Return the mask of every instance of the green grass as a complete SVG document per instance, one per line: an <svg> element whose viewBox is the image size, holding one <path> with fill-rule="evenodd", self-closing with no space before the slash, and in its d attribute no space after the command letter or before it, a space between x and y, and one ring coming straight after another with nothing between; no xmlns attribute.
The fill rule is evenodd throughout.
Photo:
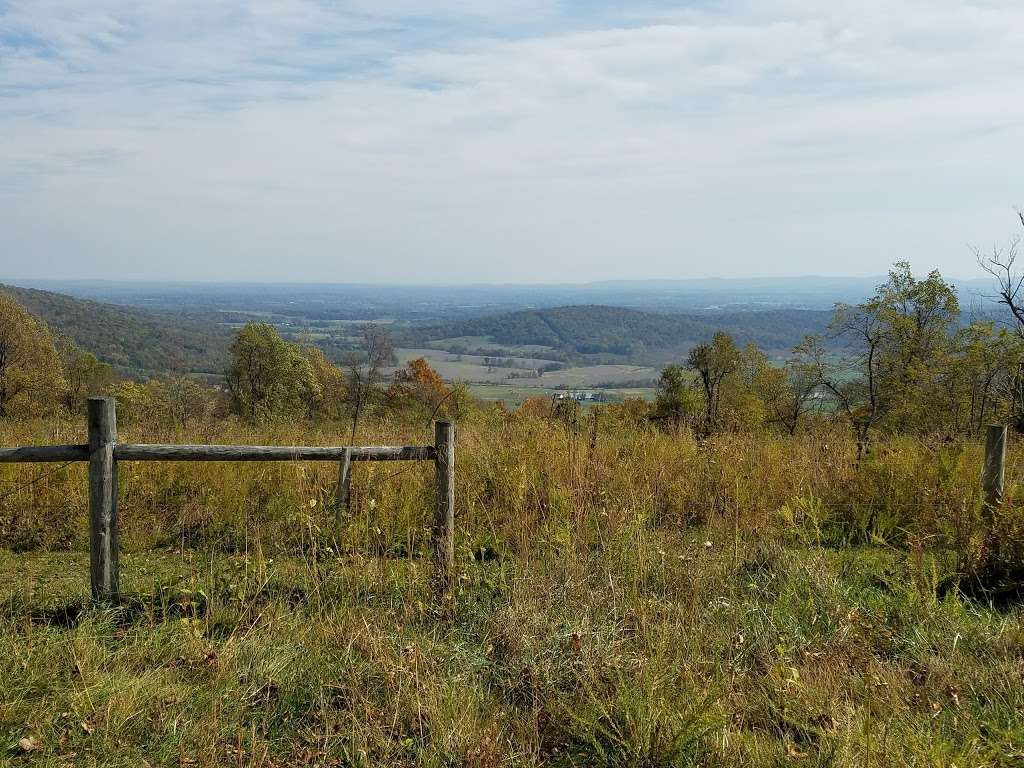
<svg viewBox="0 0 1024 768"><path fill-rule="evenodd" d="M504 345L494 342L490 336L463 336L436 340L426 342L425 345L436 349L448 350L454 347L462 347L475 350L486 350L497 353L511 353L525 357L544 357L544 353L556 351L554 347L543 345L522 344L516 345Z"/></svg>
<svg viewBox="0 0 1024 768"><path fill-rule="evenodd" d="M432 606L426 560L369 558L313 548L302 557L265 558L258 549L246 554L143 552L123 558L124 606L104 609L85 606L87 558L83 553L0 553L0 745L11 764L86 765L322 765L534 766L831 765L1013 766L1024 760L1024 629L1020 612L998 613L933 591L949 564L878 548L837 550L737 539L705 529L672 536L635 527L597 547L580 545L566 528L555 526L527 559L499 552L480 559L460 547L458 596L454 608Z"/></svg>

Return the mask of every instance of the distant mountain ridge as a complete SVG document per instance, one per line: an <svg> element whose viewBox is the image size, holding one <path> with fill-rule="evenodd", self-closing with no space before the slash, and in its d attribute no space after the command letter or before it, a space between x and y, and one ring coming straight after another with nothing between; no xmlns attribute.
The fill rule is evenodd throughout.
<svg viewBox="0 0 1024 768"><path fill-rule="evenodd" d="M863 278L806 276L785 278L776 277L621 280L555 284L469 284L455 285L256 283L205 283L59 280L7 281L28 287L150 311L160 311L216 322L216 316L227 310L261 313L283 319L292 316L317 321L394 320L418 324L434 324L522 310L582 305L627 307L649 312L686 313L778 309L831 310L836 302L859 303L872 295L885 276ZM953 280L963 304L986 303L978 298L992 290L988 279Z"/></svg>

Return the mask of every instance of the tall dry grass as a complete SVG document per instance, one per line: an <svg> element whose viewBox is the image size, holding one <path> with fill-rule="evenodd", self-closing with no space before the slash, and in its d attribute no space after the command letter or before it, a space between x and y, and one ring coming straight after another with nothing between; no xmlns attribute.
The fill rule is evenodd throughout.
<svg viewBox="0 0 1024 768"><path fill-rule="evenodd" d="M0 526L0 756L48 765L455 766L896 766L1016 766L1024 756L1024 620L1019 609L997 611L938 590L958 548L969 546L977 507L981 446L889 439L855 470L854 447L841 430L802 435L734 434L703 442L665 435L610 411L576 425L495 410L478 412L459 426L457 457L458 598L449 610L432 607L426 551L433 490L430 464L356 466L353 505L337 525L332 504L337 467L312 463L136 463L121 468L124 603L114 609L88 606L84 467L66 467L23 489L19 485L55 466L0 466ZM345 425L279 424L255 427L227 420L183 430L124 424L121 438L132 441L297 444L344 443ZM4 427L2 444L82 441L81 424L28 422ZM363 443L428 443L432 432L423 421L382 420L365 426ZM1015 514L1020 460L1011 449L1007 511Z"/></svg>
<svg viewBox="0 0 1024 768"><path fill-rule="evenodd" d="M859 468L854 467L854 444L840 427L792 437L769 433L726 434L701 442L689 436L669 436L608 409L576 426L495 409L479 412L459 426L456 471L458 537L463 557L501 551L528 558L539 543L557 541L599 545L630 525L678 531L705 525L739 534L783 527L828 546L874 542L962 548L970 538L978 513L981 446L975 442L936 444L904 437L880 441ZM123 544L127 550L205 546L233 552L257 542L268 551L298 553L318 541L371 555L413 556L424 551L433 500L432 469L428 464L359 464L354 471L352 505L338 529L332 507L338 467L330 463L298 462L271 463L134 462L122 466L120 500ZM86 486L83 466L0 465L0 531L11 549L80 549L86 546ZM254 427L232 419L181 429L128 424L121 429L122 441L325 445L346 443L345 425L288 422ZM6 445L84 441L82 425L74 422L36 421L5 425L0 441ZM429 424L385 419L365 425L359 441L365 444L428 444L432 438ZM1007 508L1015 508L1021 457L1009 451Z"/></svg>

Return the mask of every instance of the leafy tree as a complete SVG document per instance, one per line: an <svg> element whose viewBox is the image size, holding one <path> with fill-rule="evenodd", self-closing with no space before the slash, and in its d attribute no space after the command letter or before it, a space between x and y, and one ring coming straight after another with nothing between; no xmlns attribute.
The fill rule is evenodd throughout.
<svg viewBox="0 0 1024 768"><path fill-rule="evenodd" d="M854 358L839 364L829 362L821 337L808 337L803 346L804 354L820 385L830 392L840 413L848 420L857 442L858 462L868 448L872 432L887 420L891 429L912 429L920 427L947 363L960 310L955 291L935 270L924 281L913 278L908 262L898 262L872 298L859 305L837 304L832 325L833 335L849 343Z"/></svg>
<svg viewBox="0 0 1024 768"><path fill-rule="evenodd" d="M227 373L227 382L235 412L248 419L261 420L277 416L298 414L307 411L306 404L318 395L319 384L308 360L300 348L283 340L271 325L263 323L248 323L237 334L230 348L231 363Z"/></svg>
<svg viewBox="0 0 1024 768"><path fill-rule="evenodd" d="M31 315L6 293L0 293L0 417L8 417L21 412L37 412L55 405L61 398L65 384L53 337L45 324Z"/></svg>
<svg viewBox="0 0 1024 768"><path fill-rule="evenodd" d="M105 393L117 379L117 375L111 366L99 360L91 352L83 352L72 347L65 354L64 372L67 385L64 396L65 405L72 412L83 412L88 397Z"/></svg>
<svg viewBox="0 0 1024 768"><path fill-rule="evenodd" d="M303 390L303 401L308 418L337 418L340 414L344 404L346 393L346 376L340 368L329 361L321 349L311 345L305 345L300 349L308 364L316 385Z"/></svg>
<svg viewBox="0 0 1024 768"><path fill-rule="evenodd" d="M161 383L156 380L151 380L144 383L131 380L124 380L114 385L111 389L111 394L117 399L117 411L119 423L129 423L139 420L163 420L165 412L165 394Z"/></svg>
<svg viewBox="0 0 1024 768"><path fill-rule="evenodd" d="M211 413L215 401L214 393L189 377L181 376L167 379L151 379L143 383L132 381L123 381L113 386L111 391L117 399L119 419L129 423L136 420L185 427Z"/></svg>
<svg viewBox="0 0 1024 768"><path fill-rule="evenodd" d="M723 332L716 332L711 343L699 344L691 349L687 362L688 367L697 372L704 396L704 415L702 427L704 435L709 435L716 431L720 424L720 409L724 382L739 369L741 362L741 355L732 337Z"/></svg>
<svg viewBox="0 0 1024 768"><path fill-rule="evenodd" d="M961 333L961 354L965 367L970 375L971 431L980 431L990 419L1003 421L1015 418L1024 407L1021 389L1022 381L1019 374L1024 360L1024 339L1004 328L995 328L994 323L974 323Z"/></svg>
<svg viewBox="0 0 1024 768"><path fill-rule="evenodd" d="M166 400L166 410L169 420L178 426L185 427L200 418L209 411L211 404L210 392L190 377L184 376L177 376L166 380L163 383Z"/></svg>
<svg viewBox="0 0 1024 768"><path fill-rule="evenodd" d="M475 399L466 383L461 381L454 381L449 386L449 393L439 413L443 413L446 417L457 421L466 418L473 410L479 406L479 402Z"/></svg>
<svg viewBox="0 0 1024 768"><path fill-rule="evenodd" d="M695 414L698 408L697 397L691 385L693 380L690 375L682 366L673 364L667 366L661 371L655 405L651 418L658 422L664 429L677 434L685 423Z"/></svg>
<svg viewBox="0 0 1024 768"><path fill-rule="evenodd" d="M997 328L992 321L977 321L958 330L935 389L928 403L928 417L923 420L923 427L932 431L942 430L949 434L975 434L988 422L1012 420L1015 410L1017 383L1016 373L1024 357L1024 340L1005 328Z"/></svg>
<svg viewBox="0 0 1024 768"><path fill-rule="evenodd" d="M748 342L739 354L737 367L734 374L726 376L722 381L719 411L720 427L733 430L752 430L763 426L768 417L767 407L759 384L773 369L765 353L753 342Z"/></svg>

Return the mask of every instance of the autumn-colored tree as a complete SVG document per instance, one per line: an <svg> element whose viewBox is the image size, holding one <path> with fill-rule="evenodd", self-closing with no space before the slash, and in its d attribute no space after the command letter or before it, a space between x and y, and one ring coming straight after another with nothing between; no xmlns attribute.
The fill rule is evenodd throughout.
<svg viewBox="0 0 1024 768"><path fill-rule="evenodd" d="M8 417L16 414L41 412L61 402L65 384L53 336L45 324L31 315L6 293L0 293L0 417Z"/></svg>
<svg viewBox="0 0 1024 768"><path fill-rule="evenodd" d="M516 413L531 418L540 418L547 419L552 417L553 413L553 402L551 398L547 396L537 395L525 398L518 408Z"/></svg>
<svg viewBox="0 0 1024 768"><path fill-rule="evenodd" d="M450 391L438 373L432 368L423 356L409 361L404 368L395 373L392 385L387 392L387 398L390 403L398 407L411 405L434 412L449 395Z"/></svg>

